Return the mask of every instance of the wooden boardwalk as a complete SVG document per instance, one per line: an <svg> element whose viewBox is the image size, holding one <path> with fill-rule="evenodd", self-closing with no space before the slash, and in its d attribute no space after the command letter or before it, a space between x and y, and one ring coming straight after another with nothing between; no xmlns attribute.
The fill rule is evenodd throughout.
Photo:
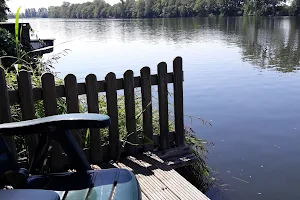
<svg viewBox="0 0 300 200"><path fill-rule="evenodd" d="M142 154L135 157L131 156L128 157L117 164L114 164L114 166L120 168L124 168L132 171L136 176L140 184L142 192L142 200L158 200L162 199L171 200L210 200L205 195L183 177L172 168L166 164L159 157L154 154Z"/></svg>

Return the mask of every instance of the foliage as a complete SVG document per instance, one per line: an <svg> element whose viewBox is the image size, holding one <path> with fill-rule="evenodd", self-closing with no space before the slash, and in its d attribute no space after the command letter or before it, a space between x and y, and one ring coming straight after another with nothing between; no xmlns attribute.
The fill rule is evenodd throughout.
<svg viewBox="0 0 300 200"><path fill-rule="evenodd" d="M5 21L7 18L7 13L9 10L9 9L6 4L6 1L4 0L0 0L0 22L3 21Z"/></svg>
<svg viewBox="0 0 300 200"><path fill-rule="evenodd" d="M18 60L23 63L32 63L35 59L29 57L24 49L24 47L21 43L17 42L16 41L14 37L5 29L0 28L0 43L1 49L0 56L2 64L5 68L10 69L14 68L14 64L17 63ZM22 59L18 59L19 55L23 55Z"/></svg>
<svg viewBox="0 0 300 200"><path fill-rule="evenodd" d="M284 15L289 14L283 10L287 10L285 2L286 4L286 0L249 0L244 6L245 13L249 15Z"/></svg>
<svg viewBox="0 0 300 200"><path fill-rule="evenodd" d="M26 9L25 9L24 13L20 13L20 18L48 18L48 9L46 8L40 8L37 10L34 8L28 8ZM10 12L9 14L8 12L8 18L15 18L16 16L15 14Z"/></svg>
<svg viewBox="0 0 300 200"><path fill-rule="evenodd" d="M129 144L134 145L142 145L152 143L152 141L143 134L143 128L142 126L143 122L142 113L143 115L142 102L140 91L136 90L134 95L135 101L136 130L140 142L136 144ZM118 94L117 98L118 106L118 119L119 125L120 139L124 144L124 145L128 143L127 138L129 133L127 132L126 125L125 99L124 95ZM100 92L98 101L99 107L99 112L103 114L107 114L107 108L106 95L101 93ZM158 110L153 109L153 133L159 133L159 117ZM81 112L87 112L87 103L85 97L80 99L81 108ZM84 147L89 148L89 131L83 134ZM101 133L104 144L106 144L108 140L108 129L103 129ZM173 128L170 122L170 128Z"/></svg>
<svg viewBox="0 0 300 200"><path fill-rule="evenodd" d="M15 56L17 55L16 44L15 40L9 32L5 29L0 28L0 43L1 49L0 56L12 55Z"/></svg>
<svg viewBox="0 0 300 200"><path fill-rule="evenodd" d="M48 16L48 12L47 8L39 8L37 12L35 8L30 8L32 9L25 9L24 17L27 18L36 18L34 17L47 18Z"/></svg>
<svg viewBox="0 0 300 200"><path fill-rule="evenodd" d="M300 0L294 0L291 6L286 6L286 0L120 0L120 2L113 5L108 4L103 0L95 0L91 2L72 4L68 2L63 2L62 6L51 6L47 9L45 8L41 8L37 11L33 8L25 10L21 17L31 18L29 17L70 18L147 18L170 17L185 17L208 16L230 16L253 15L265 16L270 15L280 15L299 14L299 4ZM10 17L14 17L14 15L10 15Z"/></svg>
<svg viewBox="0 0 300 200"><path fill-rule="evenodd" d="M289 10L291 14L295 15L299 15L300 13L300 0L293 0L293 1L291 5L290 10Z"/></svg>
<svg viewBox="0 0 300 200"><path fill-rule="evenodd" d="M13 34L6 30L7 29L0 28L0 43L1 49L0 56L1 62L4 68L11 70L15 68L17 66L19 70L21 69L23 65L29 65L34 68L34 64L37 63L37 58L33 55L31 51L32 49L30 45L31 44L26 41L22 41L21 37L22 33L22 27L19 26L19 14L20 8L19 8L16 15L15 25L15 29Z"/></svg>
<svg viewBox="0 0 300 200"><path fill-rule="evenodd" d="M210 169L207 165L205 161L207 157L206 156L208 152L206 146L207 144L209 146L208 141L201 139L197 137L195 132L191 126L186 126L185 129L186 139L186 143L193 147L193 152L196 157L197 157L197 161L191 165L181 168L177 169L177 171L181 174L188 180L197 187L202 189L200 190L205 193L209 190L210 186L214 184L214 179L210 174ZM202 119L203 124L204 124L208 123L203 120Z"/></svg>

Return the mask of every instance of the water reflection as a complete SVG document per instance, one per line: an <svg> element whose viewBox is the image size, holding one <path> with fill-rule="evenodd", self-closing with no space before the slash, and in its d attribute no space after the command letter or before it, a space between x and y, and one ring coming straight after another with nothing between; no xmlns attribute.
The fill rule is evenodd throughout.
<svg viewBox="0 0 300 200"><path fill-rule="evenodd" d="M240 43L242 51L243 59L252 63L264 69L267 68L273 68L281 72L292 72L298 70L299 62L299 26L296 22L296 18L264 18L264 20L260 20L259 18L245 18L243 21L243 35L242 39Z"/></svg>
<svg viewBox="0 0 300 200"><path fill-rule="evenodd" d="M162 24L165 31L164 35L166 40L171 40L175 43L180 42L198 42L203 38L220 39L230 44L238 45L241 49L242 59L247 62L251 63L255 66L264 69L270 68L282 72L292 72L299 69L299 38L300 36L299 31L300 25L295 17L286 18L280 17L276 18L258 17L243 17L238 18L211 18L189 19L177 19L179 20L167 19L163 20Z"/></svg>
<svg viewBox="0 0 300 200"><path fill-rule="evenodd" d="M243 61L248 62L259 68L276 70L280 72L292 72L298 70L300 49L299 51L300 24L297 22L300 18L294 17L278 17L274 18L264 17L229 17L227 18L203 18L159 19L148 19L140 20L136 19L128 20L68 20L62 19L50 20L48 19L36 21L32 21L32 25L38 30L50 28L51 32L60 33L57 37L61 40L79 40L83 39L89 42L97 42L101 43L116 40L124 43L140 41L152 44L166 43L178 45L205 42L208 40L212 41L220 41L224 42L229 46L231 45L240 47Z"/></svg>
<svg viewBox="0 0 300 200"><path fill-rule="evenodd" d="M201 19L185 20L186 23L166 23L167 33L179 32L180 36L171 37L175 42L185 40L196 40L203 35L212 34L216 35L221 34L221 39L231 44L237 44L241 49L243 60L251 63L255 66L258 66L263 69L268 68L273 68L281 72L291 72L298 69L299 63L299 24L297 24L296 18L260 18L247 17L243 18L205 18Z"/></svg>

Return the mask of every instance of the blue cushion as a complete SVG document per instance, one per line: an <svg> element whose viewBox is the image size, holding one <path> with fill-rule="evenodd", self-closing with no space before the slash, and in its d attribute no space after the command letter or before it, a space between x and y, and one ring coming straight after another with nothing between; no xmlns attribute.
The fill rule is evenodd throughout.
<svg viewBox="0 0 300 200"><path fill-rule="evenodd" d="M74 173L61 173L49 174L45 176L40 175L32 176L28 179L28 183L26 184L26 188L31 189L46 189L56 191L69 191L66 199L71 200L75 198L80 197L79 199L84 199L88 193L90 187L91 189L89 193L90 199L95 200L100 196L104 199L109 199L109 198L115 185L115 189L114 200L141 200L141 193L138 181L133 173L127 170L123 169L114 169L90 170L86 174Z"/></svg>
<svg viewBox="0 0 300 200"><path fill-rule="evenodd" d="M23 190L16 189L12 190L0 190L0 199L3 200L60 200L60 198L58 194L56 192L47 190L29 190L31 189Z"/></svg>

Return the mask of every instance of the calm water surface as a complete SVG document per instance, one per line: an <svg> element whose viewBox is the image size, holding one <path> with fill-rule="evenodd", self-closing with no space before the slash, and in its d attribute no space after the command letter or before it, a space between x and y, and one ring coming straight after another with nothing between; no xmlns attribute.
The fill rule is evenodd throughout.
<svg viewBox="0 0 300 200"><path fill-rule="evenodd" d="M70 49L68 55L61 58L55 67L62 77L69 73L73 73L81 78L90 73L95 73L100 80L109 72L114 71L119 78L126 69L132 69L137 75L140 68L146 65L151 67L152 73L156 73L156 65L161 61L165 61L170 64L169 71L174 57L182 55L184 62L185 80L184 84L185 106L186 115L198 116L211 121L212 127L202 125L200 121L194 120L192 124L199 136L213 142L215 146L209 148L208 162L218 173L219 184L225 183L229 185L218 190L213 189L206 194L212 199L232 199L261 200L300 199L300 193L300 145L300 75L297 71L300 57L300 18L204 18L200 19L165 19L143 20L81 20L49 19L23 20L31 23L32 27L41 38L56 38L55 54L65 49Z"/></svg>

